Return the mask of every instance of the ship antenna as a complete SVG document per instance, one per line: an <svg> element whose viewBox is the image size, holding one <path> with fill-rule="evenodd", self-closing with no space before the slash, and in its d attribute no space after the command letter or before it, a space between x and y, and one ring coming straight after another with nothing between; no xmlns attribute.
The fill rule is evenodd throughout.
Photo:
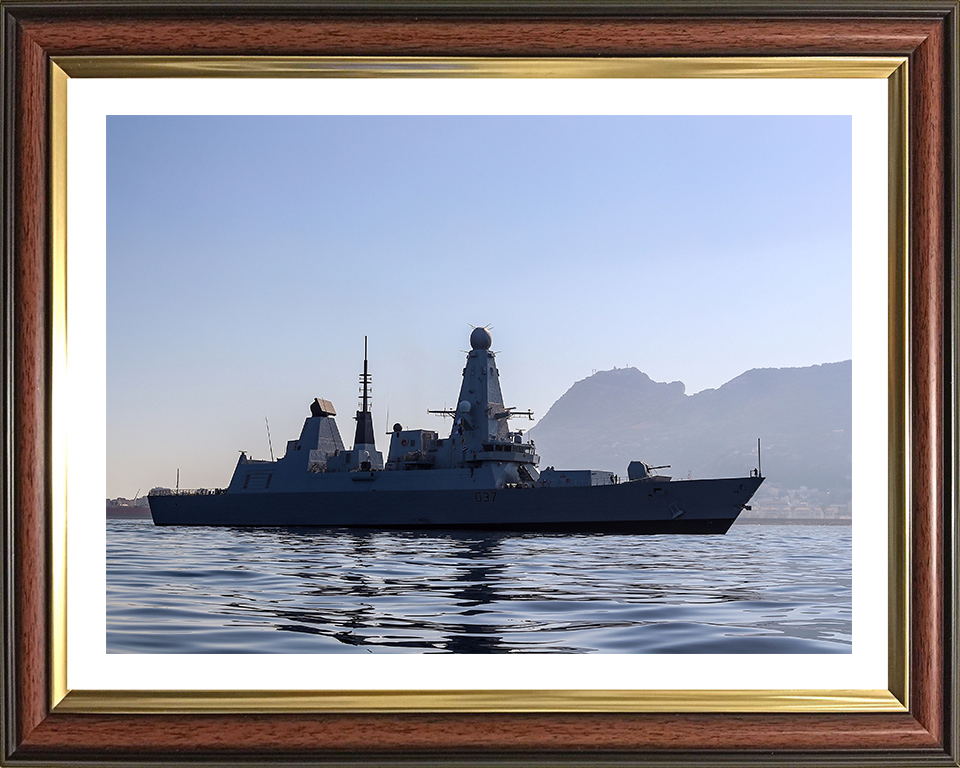
<svg viewBox="0 0 960 768"><path fill-rule="evenodd" d="M370 391L370 384L371 376L368 370L368 355L367 336L364 336L364 363L363 372L360 376L360 390L362 398L356 418L357 426L354 443L355 446L376 444L373 429L373 421L369 403L371 398Z"/></svg>
<svg viewBox="0 0 960 768"><path fill-rule="evenodd" d="M364 363L363 374L361 375L362 397L362 412L367 412L369 396L368 389L370 381L370 376L368 372L367 336L365 334L364 349Z"/></svg>
<svg viewBox="0 0 960 768"><path fill-rule="evenodd" d="M758 476L762 478L761 459L761 440L758 436Z"/></svg>
<svg viewBox="0 0 960 768"><path fill-rule="evenodd" d="M271 461L275 461L272 446L272 441L270 433L269 424L267 417L265 417L266 429L268 437L268 442L270 449Z"/></svg>

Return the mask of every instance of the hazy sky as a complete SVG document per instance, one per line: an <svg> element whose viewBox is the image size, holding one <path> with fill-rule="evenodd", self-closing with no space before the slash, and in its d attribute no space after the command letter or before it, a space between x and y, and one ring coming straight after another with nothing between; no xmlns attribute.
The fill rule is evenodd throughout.
<svg viewBox="0 0 960 768"><path fill-rule="evenodd" d="M491 325L506 404L542 415L575 382L599 370L633 365L659 381L684 381L688 394L721 385L749 368L809 365L851 358L851 119L847 117L109 117L107 121L107 493L111 498L174 484L179 466L182 487L224 487L242 448L258 458L270 457L263 417L269 417L275 455L297 437L313 397L332 399L346 444L352 443L364 335L369 336L375 430L385 452L388 421L445 432L451 424L424 411L455 404L471 325Z"/></svg>

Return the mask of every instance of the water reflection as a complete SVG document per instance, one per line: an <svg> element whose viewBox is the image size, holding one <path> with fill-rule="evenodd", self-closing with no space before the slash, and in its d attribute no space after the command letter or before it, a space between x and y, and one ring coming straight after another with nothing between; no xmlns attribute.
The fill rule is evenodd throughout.
<svg viewBox="0 0 960 768"><path fill-rule="evenodd" d="M511 597L499 596L495 586L503 580L506 564L499 559L503 535L474 537L457 532L420 534L282 529L263 533L276 536L277 547L285 562L293 566L298 582L293 593L301 598L320 598L337 604L325 612L300 607L268 610L278 621L273 628L279 631L324 635L346 645L359 647L389 645L400 648L461 653L482 653L510 650L502 641L499 623L477 620L484 615L496 616L497 610L485 607ZM318 570L312 557L303 554L335 550L340 549L346 567L336 574ZM411 617L400 615L398 611L406 602L422 604ZM233 605L263 615L262 604ZM429 616L425 608L432 603L444 609ZM423 637L426 623L433 624L429 636Z"/></svg>
<svg viewBox="0 0 960 768"><path fill-rule="evenodd" d="M384 652L401 653L604 652L627 653L850 652L850 530L734 529L725 537L493 534L453 532L386 532L300 528L254 529L160 528L128 521L108 522L108 650L143 652Z"/></svg>

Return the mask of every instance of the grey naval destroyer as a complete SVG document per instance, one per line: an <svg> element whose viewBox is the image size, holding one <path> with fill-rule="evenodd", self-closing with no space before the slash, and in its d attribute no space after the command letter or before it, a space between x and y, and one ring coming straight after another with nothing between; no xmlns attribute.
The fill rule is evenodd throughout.
<svg viewBox="0 0 960 768"><path fill-rule="evenodd" d="M483 327L473 329L456 409L430 412L453 418L450 434L441 438L436 431L392 425L386 462L376 447L370 403L366 348L353 448L346 450L337 427L333 404L320 398L313 400L299 438L288 442L284 456L276 460L255 460L241 453L230 484L226 489L153 491L148 500L155 525L357 527L379 529L475 529L509 531L725 534L763 481L759 467L744 477L677 481L640 461L630 462L625 480L608 471L540 469L534 443L509 426L509 420L533 414L505 407L489 331Z"/></svg>

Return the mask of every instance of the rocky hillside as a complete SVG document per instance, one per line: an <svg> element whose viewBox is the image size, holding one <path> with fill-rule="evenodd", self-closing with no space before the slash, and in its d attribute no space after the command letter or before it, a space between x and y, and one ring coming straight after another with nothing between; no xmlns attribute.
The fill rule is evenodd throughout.
<svg viewBox="0 0 960 768"><path fill-rule="evenodd" d="M851 474L852 363L847 361L800 368L752 369L718 388L687 396L682 382L658 383L636 368L604 370L574 384L528 434L536 443L542 467L603 469L625 475L628 461L639 459L653 465L672 465L665 473L696 478L744 475L757 466L757 437L763 439L762 470L772 483L789 488L849 489Z"/></svg>

